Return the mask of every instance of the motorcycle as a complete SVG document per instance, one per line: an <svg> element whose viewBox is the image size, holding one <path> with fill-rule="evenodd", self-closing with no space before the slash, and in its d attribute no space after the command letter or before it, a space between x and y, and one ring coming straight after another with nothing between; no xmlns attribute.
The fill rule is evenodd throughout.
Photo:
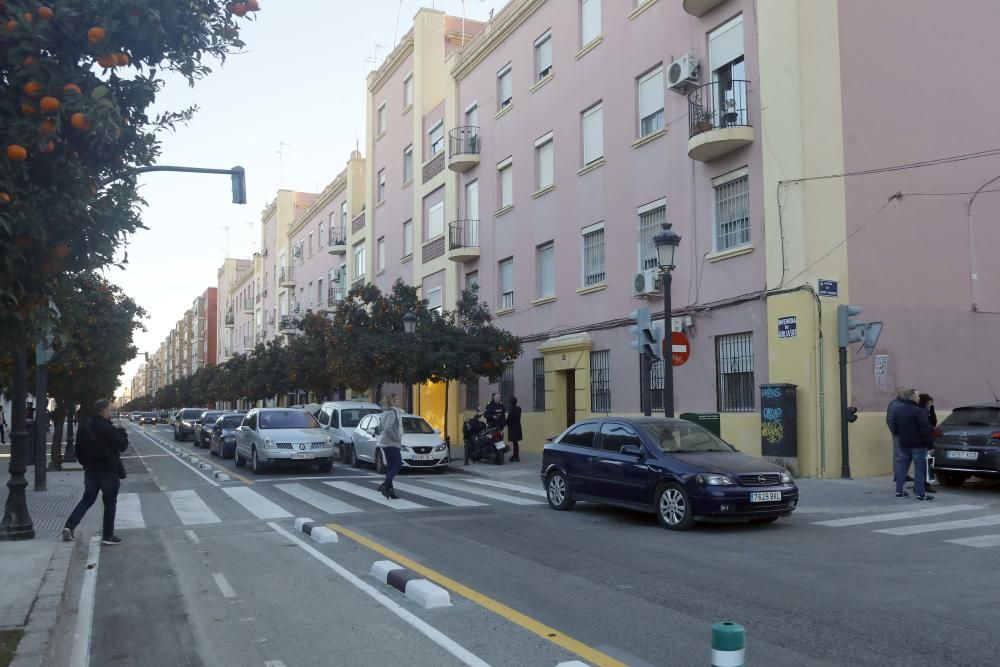
<svg viewBox="0 0 1000 667"><path fill-rule="evenodd" d="M487 425L482 419L483 415L478 412L463 423L463 441L468 458L474 462L485 461L491 461L497 465L502 465L505 460L504 455L510 451L510 447L503 441L503 433L502 428Z"/></svg>

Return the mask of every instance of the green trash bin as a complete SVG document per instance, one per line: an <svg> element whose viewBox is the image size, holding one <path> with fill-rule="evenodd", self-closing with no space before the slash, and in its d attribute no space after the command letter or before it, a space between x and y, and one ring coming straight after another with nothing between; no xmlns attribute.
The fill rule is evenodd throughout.
<svg viewBox="0 0 1000 667"><path fill-rule="evenodd" d="M715 435L721 437L720 413L703 413L687 412L679 415L680 419L692 422L699 425Z"/></svg>

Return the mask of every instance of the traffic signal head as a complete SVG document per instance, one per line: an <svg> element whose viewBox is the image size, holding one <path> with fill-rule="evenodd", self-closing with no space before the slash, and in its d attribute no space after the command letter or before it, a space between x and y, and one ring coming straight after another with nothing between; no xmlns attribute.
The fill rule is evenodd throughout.
<svg viewBox="0 0 1000 667"><path fill-rule="evenodd" d="M232 185L232 200L234 204L246 204L246 194L245 169L240 166L232 167L231 173Z"/></svg>
<svg viewBox="0 0 1000 667"><path fill-rule="evenodd" d="M852 343L861 342L865 340L865 330L867 325L859 320L853 318L853 316L860 315L862 311L862 307L843 304L838 306L838 347L847 347Z"/></svg>
<svg viewBox="0 0 1000 667"><path fill-rule="evenodd" d="M857 421L858 417L857 412L858 414L858 409L852 405L847 408L847 415L846 419L848 423L853 423Z"/></svg>
<svg viewBox="0 0 1000 667"><path fill-rule="evenodd" d="M657 332L653 328L649 308L641 308L629 313L629 319L636 323L628 329L633 338L629 346L643 354L649 354L654 360L662 357L661 345Z"/></svg>

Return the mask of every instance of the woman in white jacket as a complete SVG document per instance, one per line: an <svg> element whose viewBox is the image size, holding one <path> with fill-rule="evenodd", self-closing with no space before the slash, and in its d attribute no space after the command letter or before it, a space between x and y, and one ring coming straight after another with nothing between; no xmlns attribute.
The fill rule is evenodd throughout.
<svg viewBox="0 0 1000 667"><path fill-rule="evenodd" d="M393 486L393 480L402 466L401 450L403 429L402 418L402 411L395 404L393 396L387 402L386 410L381 417L381 429L379 445L382 449L386 464L386 473L385 480L377 489L388 499L397 499Z"/></svg>

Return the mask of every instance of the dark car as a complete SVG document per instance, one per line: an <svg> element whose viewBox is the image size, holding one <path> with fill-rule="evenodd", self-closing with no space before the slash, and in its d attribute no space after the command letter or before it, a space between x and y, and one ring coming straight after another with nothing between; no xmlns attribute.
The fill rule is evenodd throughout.
<svg viewBox="0 0 1000 667"><path fill-rule="evenodd" d="M789 473L781 466L743 454L702 427L687 421L663 418L609 418L580 421L544 446L541 476L550 506L558 510L570 510L576 501L592 501L656 514L661 524L668 529L683 530L690 528L696 520L744 520L767 523L791 514L798 502L798 490Z"/></svg>
<svg viewBox="0 0 1000 667"><path fill-rule="evenodd" d="M173 437L175 441L182 441L194 436L195 431L194 429L195 423L201 416L205 412L204 408L184 408L177 412L173 425Z"/></svg>
<svg viewBox="0 0 1000 667"><path fill-rule="evenodd" d="M211 428L211 436L209 448L212 455L217 455L224 459L234 458L236 446L236 432L245 417L245 413L229 413L219 417Z"/></svg>
<svg viewBox="0 0 1000 667"><path fill-rule="evenodd" d="M143 412L139 414L137 421L140 425L149 424L155 425L157 423L156 414L152 412Z"/></svg>
<svg viewBox="0 0 1000 667"><path fill-rule="evenodd" d="M956 408L934 431L934 460L933 467L936 478L943 486L958 487L971 476L987 479L1000 479L1000 401L970 405Z"/></svg>
<svg viewBox="0 0 1000 667"><path fill-rule="evenodd" d="M209 448L211 437L211 428L217 419L225 413L225 411L203 411L202 413L194 423L194 436L193 438L195 446L202 448Z"/></svg>
<svg viewBox="0 0 1000 667"><path fill-rule="evenodd" d="M165 424L169 423L169 414L166 410L157 412L157 421L161 424Z"/></svg>

